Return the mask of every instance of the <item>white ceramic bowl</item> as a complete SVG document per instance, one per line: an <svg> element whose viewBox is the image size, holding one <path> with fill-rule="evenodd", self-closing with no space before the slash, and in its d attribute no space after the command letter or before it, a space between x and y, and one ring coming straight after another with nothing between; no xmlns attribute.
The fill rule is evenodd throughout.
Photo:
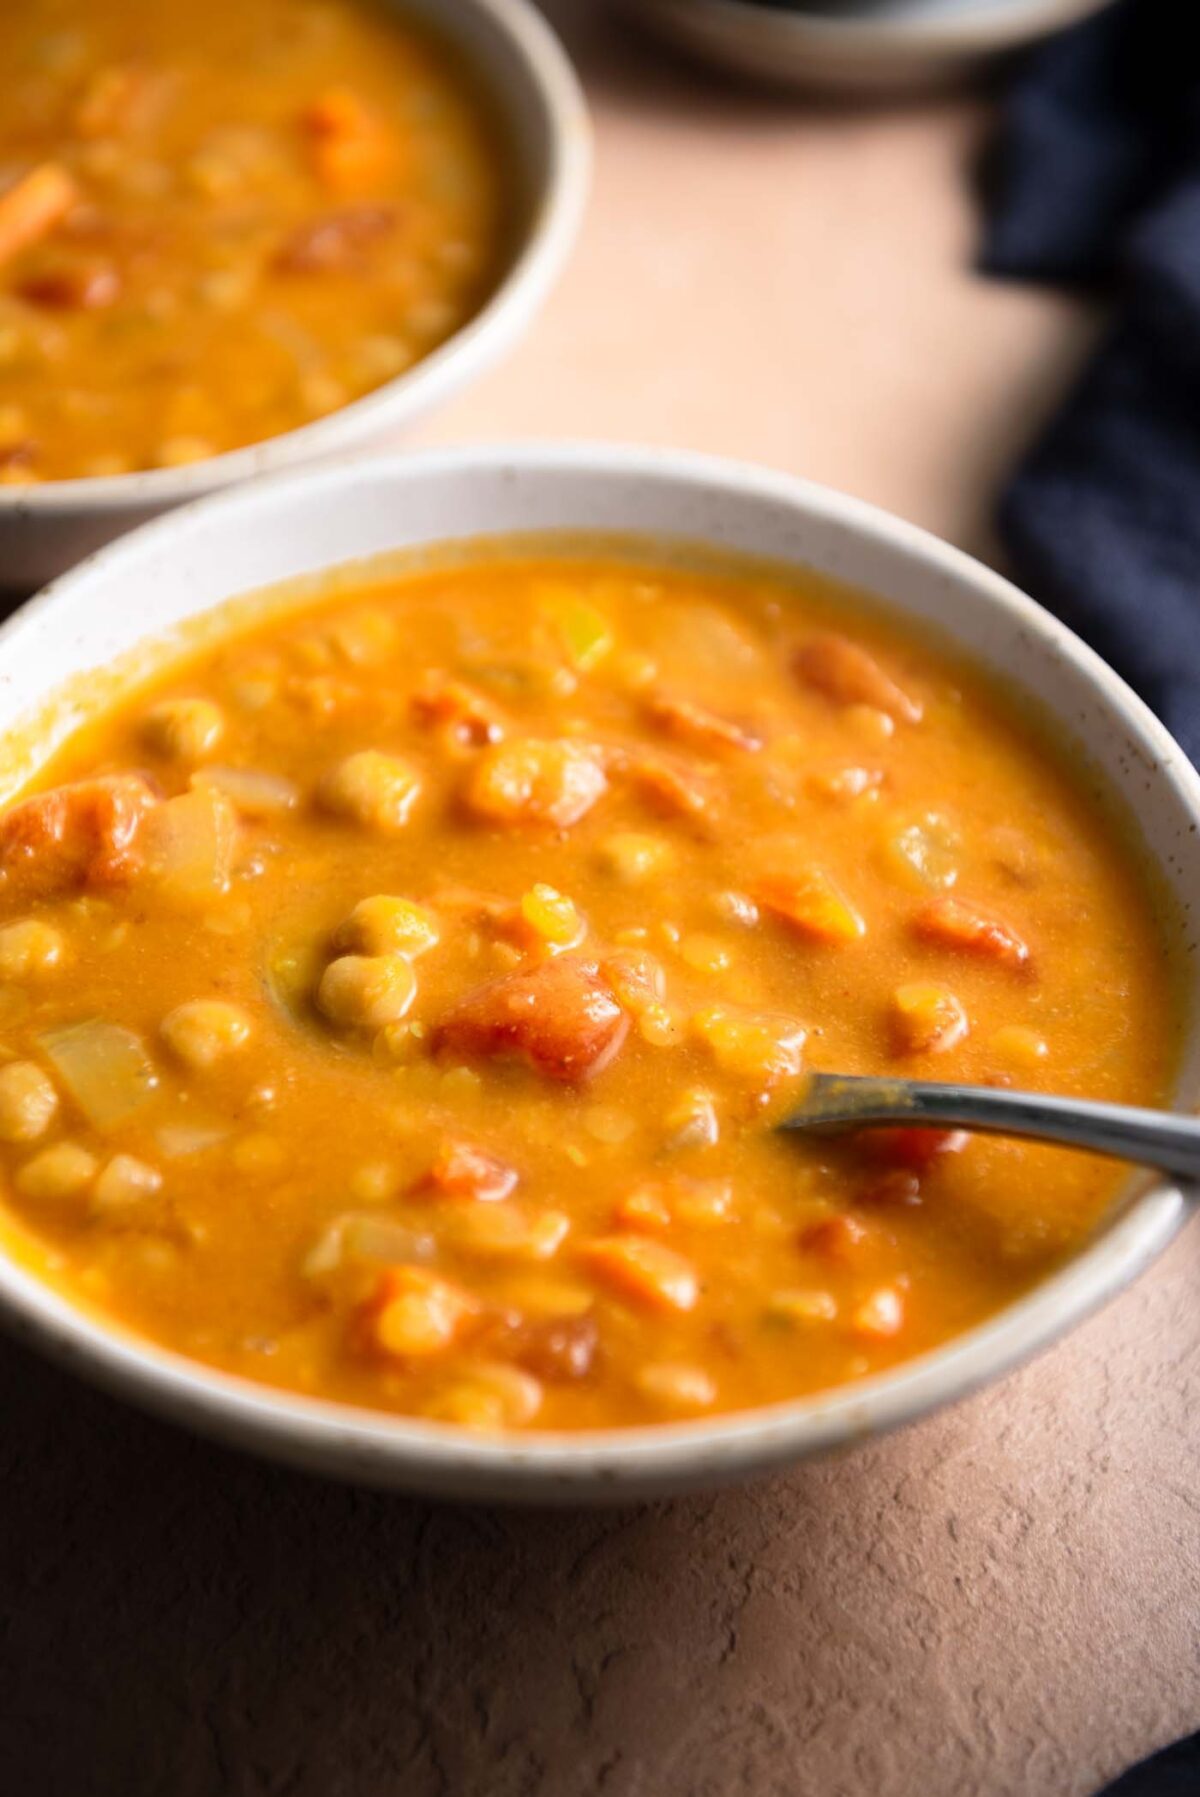
<svg viewBox="0 0 1200 1797"><path fill-rule="evenodd" d="M1193 1019L1200 991L1197 945L1184 934L1183 915L1200 886L1200 778L1146 708L1090 650L998 576L928 535L853 499L767 471L683 455L614 448L534 447L467 450L301 471L218 496L150 525L65 576L0 630L0 773L22 722L64 682L248 589L374 553L484 534L561 529L629 531L698 542L819 569L882 596L917 624L931 623L1059 719L1064 736L1125 802L1150 859L1179 904L1179 945ZM80 1311L0 1252L0 1314L21 1336L83 1374L159 1412L262 1453L349 1478L451 1495L563 1502L618 1500L716 1484L894 1426L974 1388L1058 1336L1143 1269L1175 1232L1186 1210L1178 1189L1137 1181L1089 1248L1025 1298L947 1346L855 1386L720 1420L573 1435L530 1434L504 1441L289 1395L208 1370ZM1175 1096L1181 1109L1200 1098L1200 1026L1192 1021Z"/></svg>
<svg viewBox="0 0 1200 1797"><path fill-rule="evenodd" d="M1109 4L1109 0L803 0L798 4L775 6L747 0L618 0L623 10L659 37L716 66L778 86L851 94L893 95L955 84L975 73L988 61L1030 45Z"/></svg>
<svg viewBox="0 0 1200 1797"><path fill-rule="evenodd" d="M551 29L527 0L390 0L400 17L427 18L441 36L459 49L497 107L513 159L524 221L505 273L480 311L444 343L408 371L337 411L285 434L191 465L106 478L67 480L26 487L0 487L0 592L28 593L112 538L176 505L250 477L368 447L396 436L499 358L532 321L566 260L582 217L590 172L590 134L584 100L571 65Z"/></svg>

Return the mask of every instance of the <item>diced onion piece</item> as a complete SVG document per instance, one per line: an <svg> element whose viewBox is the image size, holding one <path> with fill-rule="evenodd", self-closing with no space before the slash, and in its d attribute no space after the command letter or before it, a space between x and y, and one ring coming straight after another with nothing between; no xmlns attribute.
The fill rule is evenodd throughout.
<svg viewBox="0 0 1200 1797"><path fill-rule="evenodd" d="M54 1067L68 1095L94 1128L109 1131L129 1118L152 1097L160 1081L140 1036L122 1026L96 1019L39 1036L38 1045Z"/></svg>
<svg viewBox="0 0 1200 1797"><path fill-rule="evenodd" d="M589 670L608 654L613 644L613 634L610 625L601 613L577 595L568 585L547 584L539 593L540 608L553 629L563 652L572 667L581 672Z"/></svg>
<svg viewBox="0 0 1200 1797"><path fill-rule="evenodd" d="M320 1235L303 1262L303 1272L307 1278L321 1278L338 1271L348 1264L371 1265L397 1265L430 1261L436 1252L436 1245L432 1237L414 1230L397 1220L374 1213L346 1212L335 1218Z"/></svg>
<svg viewBox="0 0 1200 1797"><path fill-rule="evenodd" d="M181 905L205 904L228 890L237 832L237 819L233 804L225 794L210 785L195 788L156 807L147 817L145 828L148 865L160 891Z"/></svg>
<svg viewBox="0 0 1200 1797"><path fill-rule="evenodd" d="M185 1158L217 1146L226 1141L232 1132L229 1126L218 1124L179 1124L162 1126L155 1133L155 1139L162 1154L171 1159Z"/></svg>
<svg viewBox="0 0 1200 1797"><path fill-rule="evenodd" d="M281 815L297 806L300 794L294 783L282 776L261 770L221 765L208 768L193 776L191 784L194 789L213 789L227 797L241 816L254 820L260 820Z"/></svg>
<svg viewBox="0 0 1200 1797"><path fill-rule="evenodd" d="M719 1139L720 1127L713 1093L701 1088L691 1088L683 1093L677 1102L666 1112L663 1121L667 1131L665 1146L673 1151L714 1146Z"/></svg>
<svg viewBox="0 0 1200 1797"><path fill-rule="evenodd" d="M640 1368L634 1379L638 1389L650 1402L669 1410L688 1411L708 1408L716 1399L716 1387L710 1375L701 1367L680 1363L654 1363Z"/></svg>

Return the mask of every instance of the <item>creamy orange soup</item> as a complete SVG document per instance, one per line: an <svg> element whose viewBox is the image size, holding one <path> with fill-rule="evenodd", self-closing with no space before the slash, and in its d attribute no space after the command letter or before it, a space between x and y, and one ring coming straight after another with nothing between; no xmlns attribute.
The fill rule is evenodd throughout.
<svg viewBox="0 0 1200 1797"><path fill-rule="evenodd" d="M19 484L185 464L273 436L330 413L406 370L469 319L498 279L513 221L506 160L483 98L452 56L384 0L208 0L196 7L165 0L23 0L0 9L0 484Z"/></svg>
<svg viewBox="0 0 1200 1797"><path fill-rule="evenodd" d="M1121 1173L1097 1159L1011 1141L905 1129L827 1143L773 1133L813 1068L959 1078L1150 1103L1162 1097L1173 1050L1166 953L1137 864L1092 792L976 671L821 579L601 557L564 547L346 581L193 654L80 730L0 819L0 1173L6 1203L66 1290L181 1354L293 1390L482 1429L644 1423L738 1409L849 1382L942 1343L1016 1297L1080 1246L1112 1198Z"/></svg>

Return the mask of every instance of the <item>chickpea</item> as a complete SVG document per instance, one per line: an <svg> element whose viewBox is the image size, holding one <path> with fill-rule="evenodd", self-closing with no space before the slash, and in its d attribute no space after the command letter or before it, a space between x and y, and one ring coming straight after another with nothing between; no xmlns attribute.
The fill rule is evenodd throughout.
<svg viewBox="0 0 1200 1797"><path fill-rule="evenodd" d="M383 834L392 834L403 828L420 790L420 782L411 767L399 758L374 750L365 750L349 755L326 775L319 789L320 802L328 811Z"/></svg>
<svg viewBox="0 0 1200 1797"><path fill-rule="evenodd" d="M543 1402L543 1389L540 1381L527 1372L505 1363L481 1362L469 1366L461 1380L454 1383L428 1408L426 1414L439 1420L458 1422L461 1426L485 1429L522 1426L533 1420Z"/></svg>
<svg viewBox="0 0 1200 1797"><path fill-rule="evenodd" d="M895 733L895 721L889 713L875 706L863 703L856 703L849 706L845 713L846 720L861 742L873 748L882 747Z"/></svg>
<svg viewBox="0 0 1200 1797"><path fill-rule="evenodd" d="M601 846L599 856L602 866L623 884L632 886L642 884L666 873L674 862L674 853L669 843L657 836L624 830L609 836Z"/></svg>
<svg viewBox="0 0 1200 1797"><path fill-rule="evenodd" d="M212 457L217 452L211 441L198 435L176 434L163 439L159 446L155 462L158 467L174 467L186 465Z"/></svg>
<svg viewBox="0 0 1200 1797"><path fill-rule="evenodd" d="M55 970L63 961L65 946L61 933L50 925L37 919L17 920L0 930L0 979L15 980L37 977Z"/></svg>
<svg viewBox="0 0 1200 1797"><path fill-rule="evenodd" d="M404 955L393 953L384 955L345 955L332 961L323 974L317 992L317 1006L329 1020L338 1025L377 1028L400 1021L410 1007L416 994L416 982L410 961Z"/></svg>
<svg viewBox="0 0 1200 1797"><path fill-rule="evenodd" d="M93 1190L93 1207L103 1211L118 1211L154 1195L162 1186L162 1176L155 1168L128 1154L118 1154L111 1159L98 1176Z"/></svg>
<svg viewBox="0 0 1200 1797"><path fill-rule="evenodd" d="M683 937L679 945L680 956L689 967L700 973L716 974L730 967L731 957L727 946L717 938L705 932L693 932Z"/></svg>
<svg viewBox="0 0 1200 1797"><path fill-rule="evenodd" d="M0 1068L0 1139L12 1142L31 1142L43 1135L50 1124L58 1108L58 1097L51 1080L40 1068L30 1061L14 1061Z"/></svg>
<svg viewBox="0 0 1200 1797"><path fill-rule="evenodd" d="M224 719L220 708L210 700L199 698L175 698L161 701L150 709L143 722L143 733L150 747L173 760L188 763L198 762L215 749L224 734Z"/></svg>
<svg viewBox="0 0 1200 1797"><path fill-rule="evenodd" d="M838 1303L833 1294L821 1289L787 1288L773 1294L767 1303L767 1315L772 1319L794 1325L803 1325L834 1321L838 1314Z"/></svg>
<svg viewBox="0 0 1200 1797"><path fill-rule="evenodd" d="M1008 1025L998 1030L992 1038L991 1047L1006 1061L1014 1062L1022 1069L1032 1069L1049 1054L1048 1043L1034 1029L1019 1025Z"/></svg>
<svg viewBox="0 0 1200 1797"><path fill-rule="evenodd" d="M637 1374L636 1383L641 1393L653 1403L668 1409L681 1411L705 1409L716 1400L716 1389L710 1376L701 1368L684 1364L660 1363L643 1366Z"/></svg>
<svg viewBox="0 0 1200 1797"><path fill-rule="evenodd" d="M80 1195L95 1177L98 1165L95 1156L78 1144L70 1141L62 1141L39 1151L19 1169L15 1177L15 1186L23 1196L37 1200L59 1201Z"/></svg>
<svg viewBox="0 0 1200 1797"><path fill-rule="evenodd" d="M504 1404L500 1393L477 1385L462 1382L451 1386L426 1407L424 1414L433 1420L453 1423L462 1428L482 1432L498 1431L504 1427Z"/></svg>
<svg viewBox="0 0 1200 1797"><path fill-rule="evenodd" d="M387 1203L395 1197L401 1184L401 1179L395 1169L385 1163L367 1163L352 1172L348 1183L350 1194L358 1203L375 1204Z"/></svg>
<svg viewBox="0 0 1200 1797"><path fill-rule="evenodd" d="M806 1030L792 1019L780 1015L738 1013L718 1007L711 1007L694 1015L691 1021L693 1031L708 1046L719 1066L734 1077L744 1079L764 1088L800 1073Z"/></svg>
<svg viewBox="0 0 1200 1797"><path fill-rule="evenodd" d="M957 997L945 987L927 982L911 982L898 987L892 995L891 1006L892 1034L900 1053L944 1052L953 1048L966 1037L969 1027L967 1015Z"/></svg>
<svg viewBox="0 0 1200 1797"><path fill-rule="evenodd" d="M221 1000L196 1000L184 1003L170 1012L160 1025L160 1033L170 1050L189 1067L199 1070L208 1069L229 1054L242 1048L252 1037L251 1019L241 1007Z"/></svg>
<svg viewBox="0 0 1200 1797"><path fill-rule="evenodd" d="M383 1276L378 1312L374 1319L375 1344L386 1353L405 1359L422 1360L446 1351L478 1308L475 1299L463 1289L421 1267L409 1265L393 1269Z"/></svg>
<svg viewBox="0 0 1200 1797"><path fill-rule="evenodd" d="M337 947L357 954L375 956L395 952L413 959L435 946L440 934L438 920L431 911L404 898L378 894L361 900L337 933Z"/></svg>

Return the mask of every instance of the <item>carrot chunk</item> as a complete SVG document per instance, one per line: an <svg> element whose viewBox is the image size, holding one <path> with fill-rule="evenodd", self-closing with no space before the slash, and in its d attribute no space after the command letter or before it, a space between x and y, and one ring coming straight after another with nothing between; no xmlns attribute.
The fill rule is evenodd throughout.
<svg viewBox="0 0 1200 1797"><path fill-rule="evenodd" d="M628 1016L596 961L564 953L528 971L511 974L471 991L444 1015L433 1036L434 1053L450 1052L468 1059L507 1056L523 1058L542 1076L565 1083L581 1082L594 1076L618 1054L628 1032Z"/></svg>
<svg viewBox="0 0 1200 1797"><path fill-rule="evenodd" d="M375 180L389 173L400 148L395 134L378 113L351 88L340 86L327 89L304 110L303 121L312 141L313 163L318 177L330 188L344 189Z"/></svg>
<svg viewBox="0 0 1200 1797"><path fill-rule="evenodd" d="M861 915L833 880L819 868L812 867L795 874L782 873L765 876L752 888L752 895L760 905L813 941L834 945L856 941L866 933L866 924Z"/></svg>
<svg viewBox="0 0 1200 1797"><path fill-rule="evenodd" d="M650 719L672 735L704 746L731 747L746 751L758 751L762 746L762 737L749 729L687 699L664 695L657 695L648 700L646 709Z"/></svg>
<svg viewBox="0 0 1200 1797"><path fill-rule="evenodd" d="M129 881L141 871L144 857L139 837L147 815L161 800L144 775L127 774L101 777L55 788L18 803L0 818L0 869L23 886L43 894L78 886L105 886Z"/></svg>
<svg viewBox="0 0 1200 1797"><path fill-rule="evenodd" d="M923 714L922 705L904 691L868 652L845 636L837 633L824 633L809 639L797 652L794 667L801 680L842 706L865 704L909 724L919 723Z"/></svg>
<svg viewBox="0 0 1200 1797"><path fill-rule="evenodd" d="M0 266L49 235L80 198L77 185L68 171L59 164L48 162L37 166L0 195Z"/></svg>
<svg viewBox="0 0 1200 1797"><path fill-rule="evenodd" d="M447 1137L442 1143L428 1172L419 1184L419 1190L432 1190L447 1197L464 1197L482 1201L498 1201L508 1197L518 1184L518 1171L499 1158L464 1140Z"/></svg>
<svg viewBox="0 0 1200 1797"><path fill-rule="evenodd" d="M650 807L663 816L698 819L708 816L714 810L714 797L710 781L697 771L666 755L647 752L630 760L625 769L634 785Z"/></svg>
<svg viewBox="0 0 1200 1797"><path fill-rule="evenodd" d="M479 691L465 682L432 670L412 698L413 715L425 726L444 728L453 740L466 747L477 748L499 742L504 734L502 718L498 709Z"/></svg>
<svg viewBox="0 0 1200 1797"><path fill-rule="evenodd" d="M478 818L499 823L545 823L562 829L572 826L590 811L607 789L607 779L598 750L573 740L525 740L501 744L485 750L476 765L466 793L466 805Z"/></svg>
<svg viewBox="0 0 1200 1797"><path fill-rule="evenodd" d="M663 1244L643 1236L613 1236L598 1239L585 1246L584 1256L592 1271L617 1293L647 1308L660 1311L690 1311L699 1297L699 1280L689 1262Z"/></svg>
<svg viewBox="0 0 1200 1797"><path fill-rule="evenodd" d="M921 908L912 919L912 931L921 940L938 946L984 958L1012 968L1024 968L1030 960L1029 946L1007 923L969 901L948 895L934 900Z"/></svg>

